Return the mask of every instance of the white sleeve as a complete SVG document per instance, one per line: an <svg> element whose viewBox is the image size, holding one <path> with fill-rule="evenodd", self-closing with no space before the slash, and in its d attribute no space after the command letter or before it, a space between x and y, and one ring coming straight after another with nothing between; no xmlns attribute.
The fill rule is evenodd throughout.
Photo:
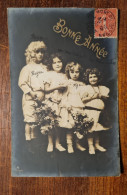
<svg viewBox="0 0 127 195"><path fill-rule="evenodd" d="M108 97L109 95L110 89L108 87L102 86L101 87L101 95Z"/></svg>
<svg viewBox="0 0 127 195"><path fill-rule="evenodd" d="M29 93L31 91L31 87L28 85L29 79L29 71L27 67L25 66L21 71L19 77L19 79L18 84L20 88L21 88L24 93L25 94Z"/></svg>
<svg viewBox="0 0 127 195"><path fill-rule="evenodd" d="M88 86L82 86L80 89L80 95L81 99L85 97L88 97L89 95L88 90Z"/></svg>

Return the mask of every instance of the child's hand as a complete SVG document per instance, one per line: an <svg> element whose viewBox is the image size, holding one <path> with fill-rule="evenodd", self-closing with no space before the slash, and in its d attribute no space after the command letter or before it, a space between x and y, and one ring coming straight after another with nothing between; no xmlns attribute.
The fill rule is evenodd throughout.
<svg viewBox="0 0 127 195"><path fill-rule="evenodd" d="M99 99L104 98L105 99L109 97L108 95L101 95L99 92L98 97L99 98L101 98Z"/></svg>
<svg viewBox="0 0 127 195"><path fill-rule="evenodd" d="M34 99L35 100L42 101L44 97L44 93L41 91L35 91L37 92L31 91L30 94L33 100Z"/></svg>
<svg viewBox="0 0 127 195"><path fill-rule="evenodd" d="M92 97L92 99L101 98L99 93L95 93Z"/></svg>
<svg viewBox="0 0 127 195"><path fill-rule="evenodd" d="M105 98L105 99L110 97L108 96L110 95L101 95L101 98Z"/></svg>
<svg viewBox="0 0 127 195"><path fill-rule="evenodd" d="M61 83L63 84L59 84L58 88L59 86L59 89L63 89L67 88L67 84L65 83Z"/></svg>
<svg viewBox="0 0 127 195"><path fill-rule="evenodd" d="M68 105L67 108L67 109L70 113L72 111L72 107Z"/></svg>
<svg viewBox="0 0 127 195"><path fill-rule="evenodd" d="M58 86L57 84L56 90L59 90L59 92L62 92L67 89L67 85L65 84L59 84Z"/></svg>
<svg viewBox="0 0 127 195"><path fill-rule="evenodd" d="M40 101L44 100L44 92L40 91L36 91L35 98L35 100L42 102Z"/></svg>
<svg viewBox="0 0 127 195"><path fill-rule="evenodd" d="M34 99L36 98L36 92L32 91L29 92L29 93L33 100Z"/></svg>

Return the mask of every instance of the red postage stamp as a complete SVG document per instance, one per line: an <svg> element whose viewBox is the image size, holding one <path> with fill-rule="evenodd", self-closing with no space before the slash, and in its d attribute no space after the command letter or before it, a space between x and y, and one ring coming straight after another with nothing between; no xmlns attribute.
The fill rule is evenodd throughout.
<svg viewBox="0 0 127 195"><path fill-rule="evenodd" d="M100 9L95 9L94 18L94 38L117 38L117 9L115 8L106 8L108 9L104 8L98 8Z"/></svg>

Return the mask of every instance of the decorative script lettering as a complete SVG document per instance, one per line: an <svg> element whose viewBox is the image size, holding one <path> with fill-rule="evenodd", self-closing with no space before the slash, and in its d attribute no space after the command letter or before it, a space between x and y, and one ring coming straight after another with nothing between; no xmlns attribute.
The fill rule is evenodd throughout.
<svg viewBox="0 0 127 195"><path fill-rule="evenodd" d="M88 37L83 39L81 32L75 32L70 29L66 26L66 21L63 19L59 19L59 23L58 21L57 24L53 26L53 30L57 33L59 33L63 38L68 37L69 37L73 40L76 45L81 46L87 47L87 48L92 50L92 51L96 53L96 57L100 59L101 57L105 58L106 57L108 53L105 49L105 47L102 48L100 45L100 43L96 43L92 42L92 36L90 35L88 35Z"/></svg>

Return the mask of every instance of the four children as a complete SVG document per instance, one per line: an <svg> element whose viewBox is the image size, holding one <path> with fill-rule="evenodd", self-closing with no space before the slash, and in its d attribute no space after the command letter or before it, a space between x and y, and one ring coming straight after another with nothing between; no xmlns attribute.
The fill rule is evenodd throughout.
<svg viewBox="0 0 127 195"><path fill-rule="evenodd" d="M104 108L104 99L109 98L109 90L107 87L99 85L100 77L100 72L95 68L89 69L88 68L84 74L85 84L81 80L83 71L82 67L79 63L75 62L71 62L66 65L65 70L65 75L63 68L63 60L59 54L55 54L51 55L50 68L43 64L42 64L46 50L46 46L43 41L37 41L29 44L25 54L26 56L26 61L27 65L22 68L19 78L19 86L23 92L22 106L24 118L25 126L25 137L28 144L32 139L36 138L37 118L37 114L36 110L40 105L41 103L45 103L49 107L50 107L55 114L58 121L58 124L52 129L48 131L48 141L47 152L53 152L53 137L55 133L55 148L60 151L64 151L66 150L61 144L60 137L59 128L66 128L67 130L66 136L67 148L68 153L74 153L73 140L74 132L76 132L76 146L80 151L84 151L87 149L80 145L79 140L83 138L83 135L80 135L76 129L74 129L75 125L75 121L73 115L78 114L82 115L86 114L89 118L93 120L93 125L88 131L87 137L88 141L89 153L91 154L95 154L95 148L102 152L107 151L99 143L99 135L93 136L93 133L98 131L107 130L107 128L104 128L99 122L99 117L101 112Z"/></svg>

